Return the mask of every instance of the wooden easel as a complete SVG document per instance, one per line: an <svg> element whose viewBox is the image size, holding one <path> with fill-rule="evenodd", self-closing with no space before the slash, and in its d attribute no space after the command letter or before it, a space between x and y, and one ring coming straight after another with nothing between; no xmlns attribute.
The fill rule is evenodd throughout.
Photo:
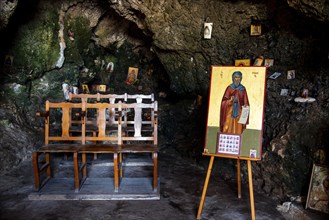
<svg viewBox="0 0 329 220"><path fill-rule="evenodd" d="M204 156L210 156L210 160L206 177L202 194L198 211L197 215L197 219L199 220L201 216L201 214L203 207L206 194L210 177L214 160L215 157L229 158L233 159L237 159L237 173L238 193L238 198L241 198L241 181L240 164L240 160L247 160L248 172L249 191L250 197L251 215L251 219L254 220L256 219L255 216L254 196L253 191L252 176L252 172L251 161L256 161L260 159L254 158L244 157L240 157L225 155L203 153Z"/></svg>

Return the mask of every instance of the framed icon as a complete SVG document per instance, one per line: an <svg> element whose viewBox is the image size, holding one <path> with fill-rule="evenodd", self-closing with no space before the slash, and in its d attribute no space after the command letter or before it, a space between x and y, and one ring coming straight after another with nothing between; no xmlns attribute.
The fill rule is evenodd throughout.
<svg viewBox="0 0 329 220"><path fill-rule="evenodd" d="M253 66L247 67L223 66L211 66L211 75L210 90L206 132L204 152L211 154L225 154L229 153L234 156L239 157L245 157L249 158L255 155L256 159L261 160L262 139L265 98L266 72L266 67L257 67ZM218 136L218 134L236 135L240 136L239 147L239 151L230 151L219 146L221 140ZM256 150L256 154L250 154L251 150Z"/></svg>
<svg viewBox="0 0 329 220"><path fill-rule="evenodd" d="M257 36L261 35L261 24L251 24L250 29L250 35L253 36Z"/></svg>

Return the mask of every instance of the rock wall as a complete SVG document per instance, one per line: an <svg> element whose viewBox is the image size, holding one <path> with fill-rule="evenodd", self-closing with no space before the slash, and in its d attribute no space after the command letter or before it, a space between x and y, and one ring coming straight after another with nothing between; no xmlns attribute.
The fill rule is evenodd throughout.
<svg viewBox="0 0 329 220"><path fill-rule="evenodd" d="M249 58L252 62L259 56L274 59L274 66L268 68L268 76L277 71L283 73L277 80L267 80L263 151L262 161L253 164L256 187L281 199L297 195L305 195L309 179L312 162L327 162L328 104L328 36L327 11L325 6L321 11L322 1L317 1L313 11L311 2L302 5L300 1L228 1L206 0L202 1L170 0L146 0L142 1L130 0L93 1L89 0L63 1L43 1L32 0L19 3L14 14L15 5L1 19L6 21L1 28L1 59L8 57L14 58L12 63L1 62L1 98L0 131L3 136L0 140L0 151L7 159L1 161L0 172L5 173L22 160L30 159L32 150L42 145L42 121L34 116L35 111L42 109L47 98L53 101L63 101L62 82L77 86L83 84L106 84L110 93L154 93L160 104L159 134L161 151L175 151L198 162L202 159L203 141L206 124L208 92L211 65L233 65L235 59ZM300 104L293 101L305 87L318 101L308 104ZM126 85L127 69L131 66L139 68L138 82L133 85ZM262 34L258 36L250 36L250 25L254 22L262 23ZM212 39L204 39L203 26L205 22L213 22ZM292 69L296 70L296 79L287 80L286 72ZM280 95L281 89L288 89L289 93L285 96ZM6 1L6 5L16 4L16 1ZM114 64L113 70L107 68L110 63ZM225 166L217 168L226 173Z"/></svg>

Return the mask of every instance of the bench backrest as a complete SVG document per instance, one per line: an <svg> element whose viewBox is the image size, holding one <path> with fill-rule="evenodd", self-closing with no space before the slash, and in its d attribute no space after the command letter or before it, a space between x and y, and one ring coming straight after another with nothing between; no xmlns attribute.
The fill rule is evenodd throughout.
<svg viewBox="0 0 329 220"><path fill-rule="evenodd" d="M109 101L109 103L114 104L120 102L118 101L125 102L126 102L127 98L127 93L123 93L125 94L100 94L100 99L105 99ZM115 108L111 108L113 109L109 109L108 113L110 117L109 118L110 123L113 125L119 124L117 123L119 122L115 120L116 111L117 109Z"/></svg>
<svg viewBox="0 0 329 220"><path fill-rule="evenodd" d="M83 144L85 143L85 119L84 114L85 108L83 103L74 103L66 102L54 103L47 100L45 108L45 112L41 113L37 113L37 116L43 116L45 119L45 144L49 144L52 141L77 141ZM75 135L73 136L70 132L70 127L72 124L72 116L79 125L81 131L80 135ZM61 117L61 123L57 122L59 117Z"/></svg>
<svg viewBox="0 0 329 220"><path fill-rule="evenodd" d="M78 94L81 101L77 103L67 102L53 103L46 100L46 111L43 115L45 118L45 142L47 145L51 141L79 141L84 144L88 141L111 141L119 143L117 144L125 143L129 141L150 141L156 145L158 140L157 133L157 117L158 103L154 99L153 94L149 95L144 95L140 94L134 95L129 95L125 94L121 95L111 94L106 95L102 94ZM86 125L90 122L96 126L97 134L92 136L86 134ZM88 102L89 97L99 100L103 99L109 99L109 102ZM69 129L74 125L78 127L79 132L72 134ZM57 132L51 132L52 127L56 128L57 124ZM77 98L77 95L71 94L70 98ZM61 117L61 123L58 122L58 117Z"/></svg>
<svg viewBox="0 0 329 220"><path fill-rule="evenodd" d="M98 130L97 136L87 136L85 137L86 141L113 141L118 143L119 145L121 142L121 128L121 113L122 109L121 105L121 101L118 103L113 103L115 104L107 103L85 103L86 113L86 120L91 120L87 118L91 117L95 118L97 126L97 132ZM117 114L114 116L116 120L117 118L118 123L116 128L114 131L110 129L112 121L107 117L107 112L111 109L117 109Z"/></svg>
<svg viewBox="0 0 329 220"><path fill-rule="evenodd" d="M128 94L125 103L153 103L154 101L154 93L146 95L144 94ZM150 112L143 112L145 117L142 117L142 121L142 125L149 125L153 126L154 117L154 113L152 109ZM132 125L135 123L134 120L130 119L129 121L129 117L126 116L125 119L124 125ZM150 118L150 120L143 120L145 118Z"/></svg>
<svg viewBox="0 0 329 220"><path fill-rule="evenodd" d="M104 100L106 100L105 102L111 103L112 104L120 102L118 101L126 102L127 98L127 93L121 94L102 94L98 93L96 94L70 94L69 97L69 101L72 101L78 99L80 103L81 102L87 103L104 102ZM115 121L115 115L116 109L108 109L107 114L110 115L109 121L110 119L111 123L112 124L116 124L119 122ZM93 123L93 121L87 121L87 125L89 123Z"/></svg>
<svg viewBox="0 0 329 220"><path fill-rule="evenodd" d="M92 102L99 101L100 99L99 95L100 95L99 93L95 94L76 94L70 93L69 96L69 101L71 102L75 100L78 100L78 102L89 102L87 101Z"/></svg>
<svg viewBox="0 0 329 220"><path fill-rule="evenodd" d="M133 134L127 132L126 135L121 138L124 143L128 141L149 141L156 145L157 145L158 141L158 135L157 137L158 129L158 116L157 118L158 105L157 101L155 101L151 103L122 103L122 109L126 109L128 112L133 113L134 123L134 130ZM151 129L144 130L142 127L142 123L146 121L150 121L148 122L152 123ZM150 112L153 112L153 119L149 118L145 120L145 114L150 114Z"/></svg>

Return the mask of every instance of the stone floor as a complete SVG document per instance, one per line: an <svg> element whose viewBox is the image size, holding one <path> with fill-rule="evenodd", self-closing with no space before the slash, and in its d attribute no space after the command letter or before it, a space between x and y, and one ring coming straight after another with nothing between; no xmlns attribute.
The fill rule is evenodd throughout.
<svg viewBox="0 0 329 220"><path fill-rule="evenodd" d="M0 178L0 219L17 220L22 219L26 220L51 219L77 219L81 220L88 219L100 220L104 219L129 220L167 220L171 219L180 220L196 219L197 212L199 205L209 160L209 158L204 158L198 166L191 162L185 159L180 159L172 154L164 153L159 153L159 160L160 190L160 200L40 200L30 200L29 196L33 191L33 177L31 163L30 161L26 161L18 168ZM251 219L248 186L243 185L242 190L242 199L237 199L237 186L220 178L220 175L216 174L216 166L214 166L201 216L201 219L210 220L232 219L237 220ZM258 192L254 192L256 219L270 220L291 219L306 220L310 219L315 220L329 219L326 215L305 210L301 204L286 203L282 205L277 203L268 197Z"/></svg>

